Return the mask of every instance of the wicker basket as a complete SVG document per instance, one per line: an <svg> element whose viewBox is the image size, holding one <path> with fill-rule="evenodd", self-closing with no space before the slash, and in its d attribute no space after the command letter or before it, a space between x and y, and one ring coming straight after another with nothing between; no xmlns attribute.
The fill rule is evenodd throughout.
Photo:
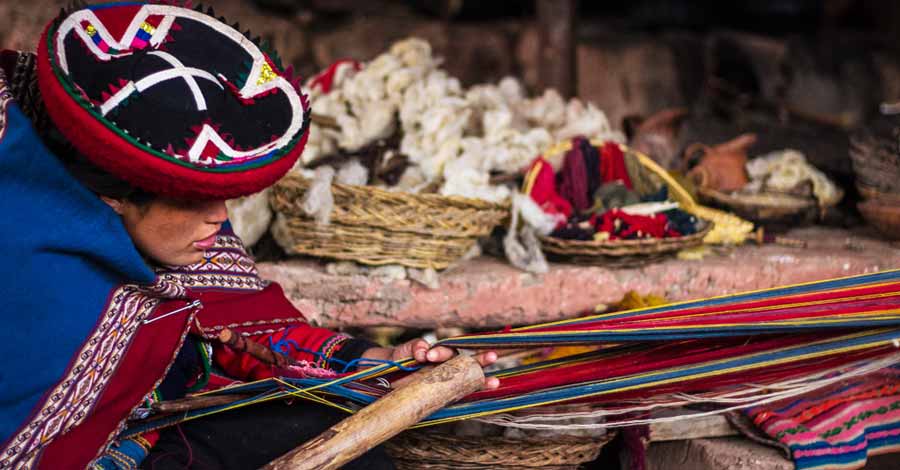
<svg viewBox="0 0 900 470"><path fill-rule="evenodd" d="M857 207L867 222L873 226L883 235L887 238L893 240L900 240L900 205L898 205L878 200L868 200L859 203Z"/></svg>
<svg viewBox="0 0 900 470"><path fill-rule="evenodd" d="M850 156L856 179L857 185L865 187L884 193L900 194L900 152L895 137L891 139L876 136L870 131L852 138L850 144Z"/></svg>
<svg viewBox="0 0 900 470"><path fill-rule="evenodd" d="M900 206L900 193L888 193L857 183L857 189L864 200L875 200Z"/></svg>
<svg viewBox="0 0 900 470"><path fill-rule="evenodd" d="M541 237L542 249L552 258L578 264L600 264L616 266L637 266L655 261L678 251L699 246L703 243L703 239L712 228L713 224L700 219L698 232L686 236L657 239L633 239L606 241L586 241L561 239L552 237Z"/></svg>
<svg viewBox="0 0 900 470"><path fill-rule="evenodd" d="M538 468L556 470L575 470L582 464L595 460L605 445L615 436L612 432L601 438L568 437L534 440L518 440L499 437L460 437L434 432L410 431L398 436L386 443L386 447L399 470L427 469L432 470L484 470L491 469L514 470L530 470Z"/></svg>
<svg viewBox="0 0 900 470"><path fill-rule="evenodd" d="M542 250L552 259L581 264L602 264L612 266L632 266L648 263L681 250L701 245L705 237L714 228L714 223L698 217L700 227L696 233L680 237L594 241L569 240L552 237L541 237ZM621 144L623 151L635 155L642 169L668 186L670 190L670 196L678 201L690 213L696 205L684 189L668 176L665 171L645 156ZM548 155L568 150L563 142L549 151ZM603 142L591 140L592 145L601 146Z"/></svg>
<svg viewBox="0 0 900 470"><path fill-rule="evenodd" d="M819 217L827 207L820 208L814 199L774 193L747 194L739 193L726 193L709 188L697 188L698 195L703 202L726 209L743 218L765 225L791 225L811 223Z"/></svg>
<svg viewBox="0 0 900 470"><path fill-rule="evenodd" d="M286 241L286 249L289 253L352 261L372 265L398 264L410 267L444 269L467 253L480 237L488 236L494 228L504 222L510 213L508 207L480 200L431 194L413 194L388 191L373 187L332 184L334 208L328 225L319 225L303 211L301 204L312 181L298 175L288 175L274 186L270 202L280 218L274 229L279 240Z"/></svg>

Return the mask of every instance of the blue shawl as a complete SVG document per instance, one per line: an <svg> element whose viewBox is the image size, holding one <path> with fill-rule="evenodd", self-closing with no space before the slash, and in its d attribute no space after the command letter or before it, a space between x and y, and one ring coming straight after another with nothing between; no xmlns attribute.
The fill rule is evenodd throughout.
<svg viewBox="0 0 900 470"><path fill-rule="evenodd" d="M134 246L118 215L70 175L62 164L40 140L30 122L11 98L4 82L0 82L0 230L0 253L5 257L0 270L0 296L3 326L0 330L0 355L4 364L0 369L0 449L5 448L14 432L28 421L45 394L61 379L76 353L96 326L113 289L124 283L145 284L154 282L155 276Z"/></svg>

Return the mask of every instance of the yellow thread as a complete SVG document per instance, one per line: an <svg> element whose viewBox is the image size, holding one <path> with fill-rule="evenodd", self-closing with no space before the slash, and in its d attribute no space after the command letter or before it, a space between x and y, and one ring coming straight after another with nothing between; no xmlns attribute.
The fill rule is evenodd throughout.
<svg viewBox="0 0 900 470"><path fill-rule="evenodd" d="M526 326L514 328L510 331L516 332L561 325L598 319L625 314L637 313L643 311L660 308L661 307L645 307L626 311L605 313L584 317L561 320L535 325ZM811 286L825 282L839 280L848 280L871 275L870 273L834 279L826 281L819 280L785 286L746 291L738 294L728 294L702 299L702 301L710 301L726 299L735 297L739 295L753 295L783 289L788 289ZM830 290L827 292L841 292L865 286L870 287L874 287L896 283L898 281L883 281L880 282L840 288L835 290ZM664 308L673 308L692 303L699 302L695 299L675 302L666 304ZM900 269L895 269L881 272L882 274L891 273L899 273ZM791 294L785 298L788 298L799 295L807 295L815 292L805 292L807 293Z"/></svg>
<svg viewBox="0 0 900 470"><path fill-rule="evenodd" d="M534 166L531 170L526 177L525 183L523 189L523 194L530 195L537 176L540 171L542 167L543 163L539 161Z"/></svg>
<svg viewBox="0 0 900 470"><path fill-rule="evenodd" d="M549 405L568 401L639 389L698 378L702 378L747 370L772 365L776 365L835 354L869 348L891 343L891 340L883 340L877 342L835 349L786 358L773 360L767 362L742 366L683 377L668 379L656 382L597 392L576 397L571 397L533 404L521 405L515 407L476 413L418 424L412 428L418 428L505 412L515 411L532 407ZM638 377L645 377L652 374L642 374L606 381L591 382L592 384L609 383L615 383L622 380ZM707 366L734 359L730 358L689 367ZM869 333L837 337L834 341L862 336ZM826 343L827 340L794 347L795 348L804 347L811 345ZM685 369L683 367L654 372L663 373ZM887 329L881 329L870 334L876 334L892 330ZM750 358L769 353L759 353L743 357ZM794 348L787 348L774 351L787 351Z"/></svg>
<svg viewBox="0 0 900 470"><path fill-rule="evenodd" d="M278 76L267 62L263 62L261 68L259 77L256 83L258 85L262 85L269 82L273 80Z"/></svg>
<svg viewBox="0 0 900 470"><path fill-rule="evenodd" d="M156 29L154 26L146 22L142 22L141 26L140 24L140 29L147 33L151 35L155 33Z"/></svg>

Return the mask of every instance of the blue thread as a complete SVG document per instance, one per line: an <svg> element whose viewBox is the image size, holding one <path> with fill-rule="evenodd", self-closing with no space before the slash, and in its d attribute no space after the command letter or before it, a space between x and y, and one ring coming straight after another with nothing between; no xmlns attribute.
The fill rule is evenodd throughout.
<svg viewBox="0 0 900 470"><path fill-rule="evenodd" d="M364 358L363 357L352 360L347 363L341 373L345 373L353 367L364 366L391 365L402 371L411 372L418 370L420 366L409 367L401 365L401 363L396 361Z"/></svg>
<svg viewBox="0 0 900 470"><path fill-rule="evenodd" d="M362 366L374 366L387 364L393 366L402 371L409 372L418 370L419 366L411 367L404 366L400 363L395 361L364 358L361 357L348 362L340 359L325 356L323 353L300 347L296 341L288 338L288 334L297 327L292 326L285 329L278 341L273 341L272 337L269 338L269 345L271 349L285 355L289 355L292 350L309 354L327 363L329 366L334 365L341 366L339 373L347 373L351 368ZM337 368L331 367L332 369L337 371Z"/></svg>
<svg viewBox="0 0 900 470"><path fill-rule="evenodd" d="M329 364L334 363L340 365L346 365L346 361L335 358L326 357L322 352L314 351L299 346L299 345L295 340L287 338L288 334L297 326L292 326L285 329L279 341L273 342L272 337L269 338L269 345L271 349L285 355L289 355L293 351L301 352L309 354Z"/></svg>

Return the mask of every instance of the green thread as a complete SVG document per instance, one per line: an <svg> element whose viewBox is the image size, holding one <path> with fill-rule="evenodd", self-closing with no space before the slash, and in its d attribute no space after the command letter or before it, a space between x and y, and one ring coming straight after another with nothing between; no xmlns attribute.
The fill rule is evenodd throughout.
<svg viewBox="0 0 900 470"><path fill-rule="evenodd" d="M865 411L858 414L843 424L833 428L819 435L823 438L828 438L850 429L863 421L875 415L883 415L895 410L900 409L900 401L891 403L889 406L882 406L874 410Z"/></svg>
<svg viewBox="0 0 900 470"><path fill-rule="evenodd" d="M205 343L201 341L196 341L196 347L201 358L202 370L202 376L188 389L187 393L192 393L201 390L209 383L211 372L211 358L206 348Z"/></svg>

